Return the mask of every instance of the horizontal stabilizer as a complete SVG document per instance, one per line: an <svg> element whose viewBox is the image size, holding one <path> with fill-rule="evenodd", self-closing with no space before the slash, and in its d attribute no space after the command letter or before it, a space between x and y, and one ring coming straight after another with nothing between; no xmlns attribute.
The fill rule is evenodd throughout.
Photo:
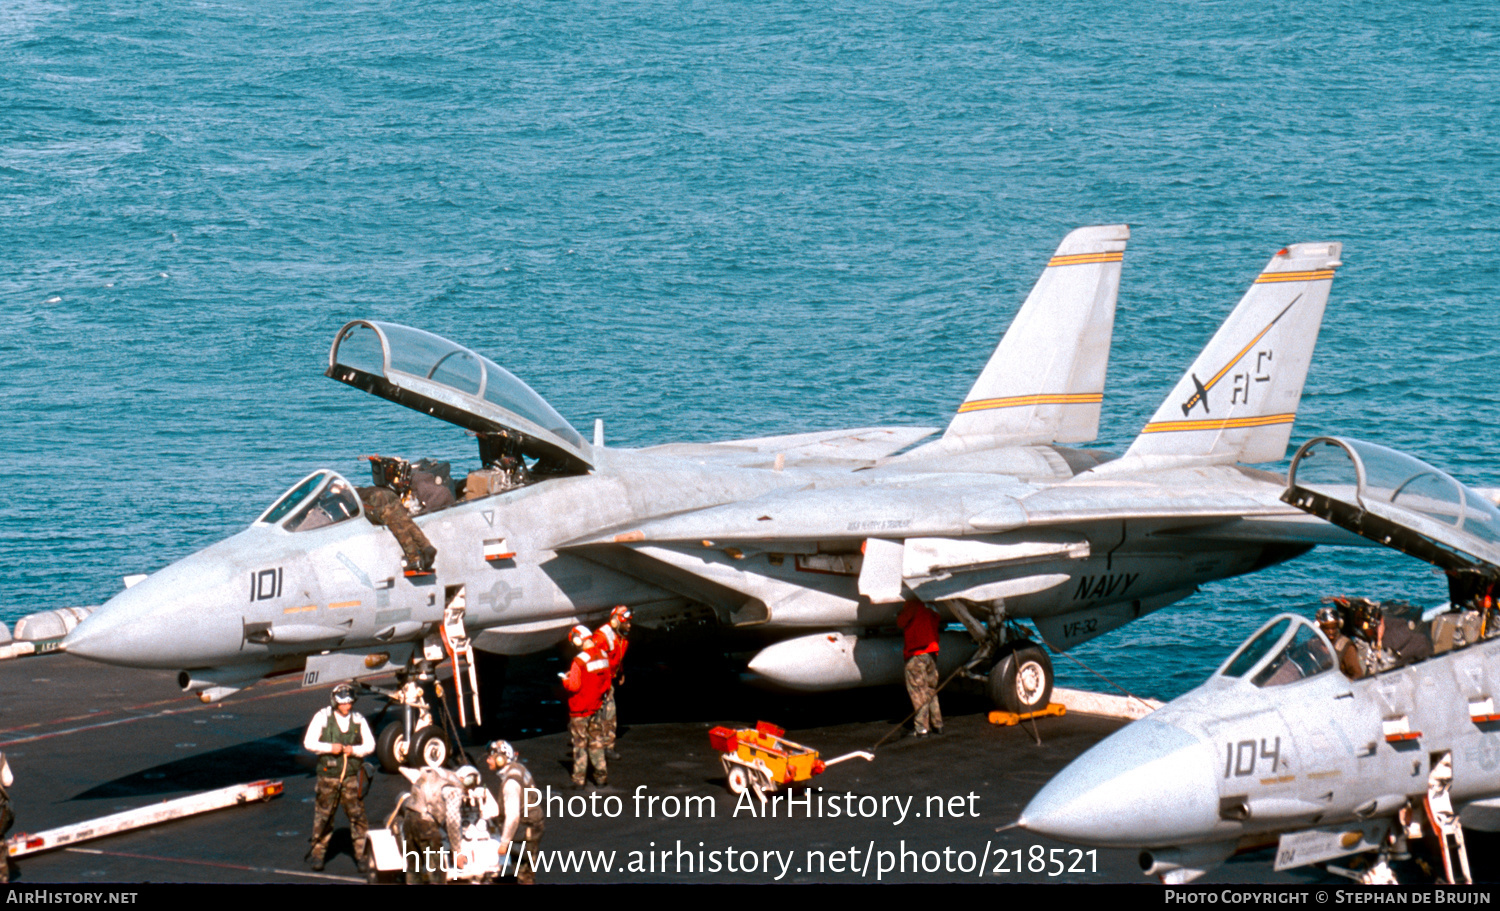
<svg viewBox="0 0 1500 911"><path fill-rule="evenodd" d="M1271 516L1245 516L1207 526L1193 525L1178 530L1169 528L1155 532L1156 536L1186 538L1208 542L1271 543L1353 547L1377 546L1373 542L1310 515L1294 516L1275 515Z"/></svg>
<svg viewBox="0 0 1500 911"><path fill-rule="evenodd" d="M1030 528L1076 528L1114 521L1149 521L1160 529L1188 535L1190 526L1222 528L1224 524L1252 518L1288 521L1309 526L1300 510L1265 496L1264 478L1280 484L1278 476L1241 465L1198 465L1170 468L1151 473L1147 479L1126 474L1109 474L1104 471L1117 463L1108 463L1068 481L1026 496L1020 501ZM1268 530L1269 542L1275 541L1275 530Z"/></svg>
<svg viewBox="0 0 1500 911"><path fill-rule="evenodd" d="M1284 457L1341 250L1340 243L1306 243L1292 246L1277 253L1136 439L1124 457L1107 470L1112 472L1145 462L1261 463L1279 461Z"/></svg>

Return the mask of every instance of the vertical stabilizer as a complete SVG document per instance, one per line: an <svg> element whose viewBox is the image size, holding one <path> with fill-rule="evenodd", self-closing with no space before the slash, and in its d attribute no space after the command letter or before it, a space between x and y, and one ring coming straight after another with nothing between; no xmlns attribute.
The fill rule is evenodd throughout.
<svg viewBox="0 0 1500 911"><path fill-rule="evenodd" d="M1279 461L1283 460L1341 251L1340 243L1304 243L1278 251L1136 439L1121 462L1137 459L1187 460L1210 463Z"/></svg>
<svg viewBox="0 0 1500 911"><path fill-rule="evenodd" d="M1079 227L1064 238L944 434L941 448L952 451L1031 442L1085 442L1096 438L1124 250L1129 236L1128 225Z"/></svg>

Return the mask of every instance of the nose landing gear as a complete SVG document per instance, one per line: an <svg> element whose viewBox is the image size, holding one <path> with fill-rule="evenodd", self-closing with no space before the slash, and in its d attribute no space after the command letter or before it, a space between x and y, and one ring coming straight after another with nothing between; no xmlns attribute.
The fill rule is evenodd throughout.
<svg viewBox="0 0 1500 911"><path fill-rule="evenodd" d="M393 691L370 688L401 708L401 716L385 725L377 738L376 755L384 772L395 773L401 766L418 767L425 765L444 766L452 750L433 713L427 694L430 686L436 695L438 684L430 664L420 659L405 673L403 682Z"/></svg>

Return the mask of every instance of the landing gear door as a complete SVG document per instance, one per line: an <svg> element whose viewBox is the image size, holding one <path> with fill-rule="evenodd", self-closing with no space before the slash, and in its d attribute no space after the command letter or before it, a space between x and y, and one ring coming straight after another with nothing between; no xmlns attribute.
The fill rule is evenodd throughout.
<svg viewBox="0 0 1500 911"><path fill-rule="evenodd" d="M1500 575L1500 509L1444 472L1410 456L1375 444L1343 438L1319 437L1306 442L1293 458L1284 501L1343 528L1451 572L1476 571L1492 576Z"/></svg>

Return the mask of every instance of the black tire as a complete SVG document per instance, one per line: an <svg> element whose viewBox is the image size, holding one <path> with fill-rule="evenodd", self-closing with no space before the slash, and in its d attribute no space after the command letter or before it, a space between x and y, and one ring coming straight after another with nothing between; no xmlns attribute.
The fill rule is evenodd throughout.
<svg viewBox="0 0 1500 911"><path fill-rule="evenodd" d="M999 710L1020 714L1039 711L1049 704L1053 688L1053 672L1050 660L1045 651L1033 643L1024 643L1002 657L991 670L987 682L986 693Z"/></svg>
<svg viewBox="0 0 1500 911"><path fill-rule="evenodd" d="M403 722L398 720L385 725L377 739L376 752L381 767L387 774L394 774L405 761L408 753Z"/></svg>
<svg viewBox="0 0 1500 911"><path fill-rule="evenodd" d="M440 767L445 765L450 752L448 744L441 731L435 727L429 726L417 730L413 736L413 744L407 758L407 765L418 768L428 764Z"/></svg>

